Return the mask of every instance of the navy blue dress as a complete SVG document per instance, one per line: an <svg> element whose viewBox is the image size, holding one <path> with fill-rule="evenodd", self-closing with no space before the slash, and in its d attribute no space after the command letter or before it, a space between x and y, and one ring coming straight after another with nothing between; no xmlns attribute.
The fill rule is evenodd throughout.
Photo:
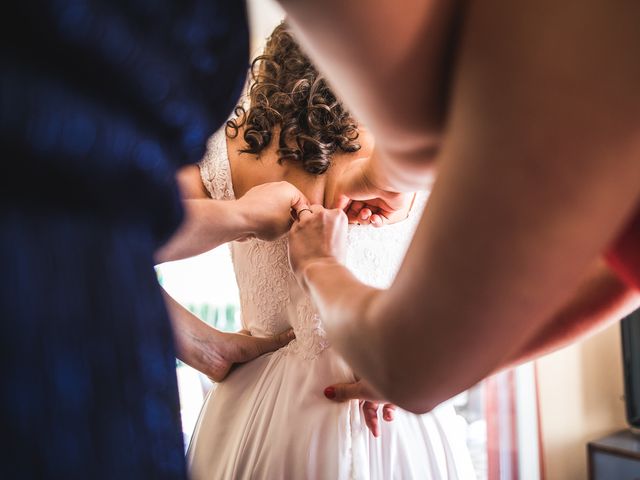
<svg viewBox="0 0 640 480"><path fill-rule="evenodd" d="M0 478L156 479L185 478L172 334L153 269L153 252L170 236L182 218L174 176L177 167L200 160L207 137L221 125L239 97L247 69L248 41L245 6L242 1L158 0L53 0L4 3L0 15L0 137L2 157L0 180L0 422Z"/></svg>

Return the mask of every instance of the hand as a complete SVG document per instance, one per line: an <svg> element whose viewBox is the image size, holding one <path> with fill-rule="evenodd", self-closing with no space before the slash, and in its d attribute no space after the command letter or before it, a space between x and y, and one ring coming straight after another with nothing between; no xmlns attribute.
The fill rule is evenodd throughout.
<svg viewBox="0 0 640 480"><path fill-rule="evenodd" d="M226 377L234 365L250 361L264 354L275 351L285 346L296 337L292 330L288 330L275 336L262 338L251 336L250 332L244 330L237 333L218 332L209 348L208 371L204 372L215 382L220 382Z"/></svg>
<svg viewBox="0 0 640 480"><path fill-rule="evenodd" d="M413 193L402 193L393 191L381 186L383 184L373 170L371 158L364 158L352 162L339 178L336 189L335 198L331 206L346 211L349 223L370 224L377 227L397 222L405 219L415 196Z"/></svg>
<svg viewBox="0 0 640 480"><path fill-rule="evenodd" d="M415 199L415 194L401 194L404 205L395 210L391 207L382 199L376 198L363 201L355 200L349 200L347 207L343 210L346 212L348 220L350 224L368 225L369 224L378 227L400 222L406 219Z"/></svg>
<svg viewBox="0 0 640 480"><path fill-rule="evenodd" d="M381 395L377 392L364 380L359 380L353 383L349 383L335 384L326 388L324 391L325 396L329 399L336 402L342 402L350 400L359 400L362 407L366 424L376 439L380 434L380 429L378 421L378 408L382 404L383 419L388 422L393 421L394 413L396 406L392 404L383 402Z"/></svg>
<svg viewBox="0 0 640 480"><path fill-rule="evenodd" d="M336 209L328 210L319 205L313 205L309 207L303 205L297 212L298 221L294 223L289 234L289 258L291 267L299 282L304 289L302 278L305 269L311 264L318 261L341 262L345 257L346 253L347 217L341 210Z"/></svg>
<svg viewBox="0 0 640 480"><path fill-rule="evenodd" d="M241 239L254 238L269 241L275 240L285 234L290 228L293 221L292 212L301 205L308 205L308 199L293 185L284 181L257 185L249 190L237 200L239 208L248 223L248 233Z"/></svg>

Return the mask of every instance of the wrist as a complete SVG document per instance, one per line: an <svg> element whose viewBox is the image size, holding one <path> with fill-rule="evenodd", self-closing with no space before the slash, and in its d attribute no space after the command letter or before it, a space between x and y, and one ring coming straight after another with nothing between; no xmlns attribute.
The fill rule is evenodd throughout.
<svg viewBox="0 0 640 480"><path fill-rule="evenodd" d="M363 167L363 175L368 187L372 191L390 191L394 189L385 173L378 154L375 154L371 156Z"/></svg>
<svg viewBox="0 0 640 480"><path fill-rule="evenodd" d="M231 365L227 357L225 350L227 339L225 333L209 327L208 331L201 336L197 341L197 353L194 354L194 361L198 364L193 367L200 371L215 381L221 381L226 375Z"/></svg>
<svg viewBox="0 0 640 480"><path fill-rule="evenodd" d="M241 197L240 199L234 200L232 209L235 219L236 228L234 230L234 236L233 241L255 236L257 232L257 226L255 223L255 215L252 215L245 201Z"/></svg>
<svg viewBox="0 0 640 480"><path fill-rule="evenodd" d="M377 149L364 166L363 174L366 180L374 188L381 192L392 192L396 193L413 192L424 189L433 183L435 176L434 162L431 160L427 163L408 160L409 159L401 160L399 155L393 155L393 162L389 155Z"/></svg>
<svg viewBox="0 0 640 480"><path fill-rule="evenodd" d="M328 256L324 257L320 257L307 261L300 269L298 275L299 280L304 289L308 291L313 280L317 273L328 268L341 265L339 261L333 256Z"/></svg>

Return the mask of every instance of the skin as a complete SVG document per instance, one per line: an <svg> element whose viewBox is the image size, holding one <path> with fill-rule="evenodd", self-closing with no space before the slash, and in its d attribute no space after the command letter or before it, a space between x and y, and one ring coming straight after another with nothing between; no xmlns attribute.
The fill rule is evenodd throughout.
<svg viewBox="0 0 640 480"><path fill-rule="evenodd" d="M322 175L307 174L297 163L278 163L275 143L262 152L259 158L253 155L239 154L239 149L245 147L241 132L236 138L226 140L228 149L235 195L241 200L250 192L259 187L265 182L289 182L300 190L306 199L327 205L338 203L341 199L336 192L341 177L350 169L371 157L374 145L373 138L365 127L360 126L358 139L361 146L359 151L351 154L338 152L332 158L332 166ZM412 204L414 194L394 194L388 200L370 204L366 208L352 209L348 213L350 223L371 224L378 227L405 219ZM362 405L365 422L374 436L378 437L380 433L378 410L382 404L382 417L387 421L392 421L395 406L363 398ZM295 205L296 212L304 206ZM397 207L392 210L389 203Z"/></svg>
<svg viewBox="0 0 640 480"><path fill-rule="evenodd" d="M166 244L155 253L157 263L181 259L203 253L227 242L255 237L265 240L272 240L285 234L292 224L291 210L308 201L297 188L286 182L269 183L250 189L241 199L233 201L220 201L209 198L200 178L198 166L181 169L177 179L184 199L185 219L180 228ZM244 363L266 353L282 348L294 338L293 331L283 332L276 336L265 338L252 337L248 332L233 333L221 332L202 321L179 304L164 291L164 296L173 326L178 358L218 382L223 380L235 364Z"/></svg>
<svg viewBox="0 0 640 480"><path fill-rule="evenodd" d="M286 232L292 224L291 210L297 211L311 200L328 204L336 202L335 190L339 179L346 169L371 155L374 141L365 128L361 127L359 140L362 148L353 154L339 153L333 156L331 168L323 175L310 175L296 164L277 162L276 144L272 145L258 157L238 152L244 145L241 134L234 139L226 138L236 200L220 201L210 199L200 177L199 167L185 167L179 172L178 180L184 200L186 219L179 231L155 256L161 261L175 260L201 253L226 242L254 237L266 240L274 240ZM165 292L165 298L172 320L177 343L178 358L217 381L221 381L236 363L242 363L286 345L293 337L291 330L270 338L254 338L246 334L231 334L218 331L200 320L179 304ZM351 221L379 226L406 218L414 195L394 194L391 203L398 206L391 211L385 201L356 210ZM363 402L364 419L375 437L379 435L377 411L378 402ZM389 421L393 419L391 404L383 407L383 418Z"/></svg>
<svg viewBox="0 0 640 480"><path fill-rule="evenodd" d="M640 31L635 23L640 11L638 2L606 2L499 1L471 2L461 11L465 21L452 42L454 11L447 1L393 3L399 13L413 5L415 14L396 18L383 2L373 2L361 12L351 2L282 1L311 55L336 86L351 109L370 127L377 140L376 155L356 172L342 177L338 195L365 200L427 184L438 170L429 203L400 272L389 291L374 290L357 282L339 262L345 219L339 211L313 207L294 225L290 234L290 260L297 277L314 298L332 344L382 396L413 412L425 412L496 370L568 342L637 307L637 294L604 268L597 268L602 254L637 210L640 197L640 98L636 93L640 78L640 63L628 45L640 43ZM385 38L395 38L379 51L375 32L388 14ZM448 72L445 52L455 51L454 67ZM435 99L447 98L444 115ZM409 91L414 101L404 99Z"/></svg>
<svg viewBox="0 0 640 480"><path fill-rule="evenodd" d="M261 338L253 337L247 332L233 333L221 332L211 327L184 308L164 291L163 295L169 311L174 331L177 355L181 360L203 373L216 382L222 381L231 370L234 365L249 361L266 353L274 351L287 345L294 337L293 332L290 330L273 337Z"/></svg>
<svg viewBox="0 0 640 480"><path fill-rule="evenodd" d="M563 347L575 341L602 330L634 310L640 307L640 294L620 280L603 261L599 259L591 268L570 299L529 342L526 346L497 370L513 367L524 362L529 361ZM367 382L361 380L352 384L338 384L332 385L334 395L330 399L339 402L355 399L369 399L378 403L385 398Z"/></svg>
<svg viewBox="0 0 640 480"><path fill-rule="evenodd" d="M277 181L254 186L241 199L229 201L213 200L208 196L200 178L199 169L196 165L182 168L178 175L178 182L182 193L185 212L185 219L177 232L156 254L157 263L182 259L203 253L227 242L252 238L257 238L268 241L277 239L289 231L293 218L290 213L309 201L295 186L287 182Z"/></svg>

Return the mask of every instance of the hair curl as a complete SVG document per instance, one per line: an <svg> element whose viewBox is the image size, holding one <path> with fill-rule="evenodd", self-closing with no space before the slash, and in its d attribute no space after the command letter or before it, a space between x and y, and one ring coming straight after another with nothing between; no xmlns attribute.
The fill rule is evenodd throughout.
<svg viewBox="0 0 640 480"><path fill-rule="evenodd" d="M332 155L337 151L354 152L359 149L357 124L328 86L323 76L319 73L291 35L287 24L283 21L272 33L267 42L264 52L252 62L249 93L250 104L247 110L241 104L235 108L235 117L226 123L226 133L231 138L237 137L241 128L245 127L243 137L247 147L239 151L257 155L270 145L275 129L279 128L277 153L279 162L290 161L300 162L305 171L312 174L322 174L330 167Z"/></svg>

